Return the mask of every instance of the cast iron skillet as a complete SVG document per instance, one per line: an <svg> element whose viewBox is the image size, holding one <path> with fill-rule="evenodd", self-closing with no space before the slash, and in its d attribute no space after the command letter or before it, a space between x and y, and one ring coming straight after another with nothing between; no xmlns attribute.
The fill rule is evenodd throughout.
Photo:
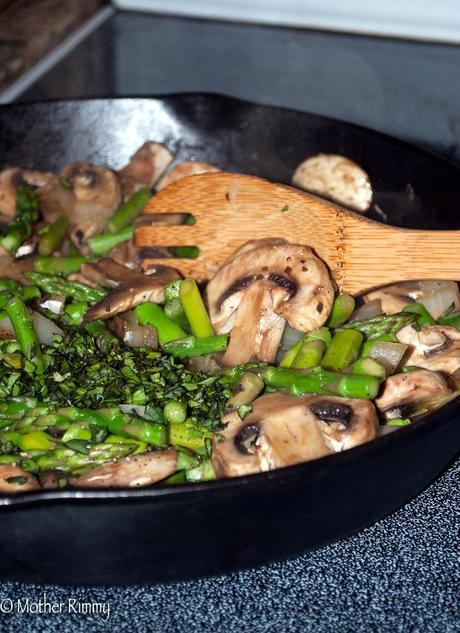
<svg viewBox="0 0 460 633"><path fill-rule="evenodd" d="M345 537L390 513L425 488L456 455L460 447L460 405L455 401L424 420L368 444L323 459L259 475L202 484L124 491L50 491L0 499L0 577L30 582L120 584L184 579L235 570L289 557ZM179 157L213 162L228 170L237 170L288 183L295 166L305 157L321 152L340 153L357 161L370 174L379 211L370 214L380 220L382 210L391 224L422 228L455 228L460 196L460 171L437 157L386 136L353 125L315 115L254 104L220 96L188 94L151 99L125 99L58 102L8 106L0 108L0 136L2 143L0 166L18 165L54 170L73 160L86 159L119 168L147 138L164 142L179 153Z"/></svg>

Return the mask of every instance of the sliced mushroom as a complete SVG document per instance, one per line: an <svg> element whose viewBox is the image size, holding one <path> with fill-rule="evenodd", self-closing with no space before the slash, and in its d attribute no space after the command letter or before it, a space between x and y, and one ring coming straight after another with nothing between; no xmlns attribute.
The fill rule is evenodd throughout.
<svg viewBox="0 0 460 633"><path fill-rule="evenodd" d="M16 207L16 194L17 188L23 181L21 170L22 169L15 167L3 170L0 174L0 213L10 218L15 217Z"/></svg>
<svg viewBox="0 0 460 633"><path fill-rule="evenodd" d="M44 172L36 170L22 169L22 177L25 182L35 187L41 188L45 186L51 182L55 177L54 172Z"/></svg>
<svg viewBox="0 0 460 633"><path fill-rule="evenodd" d="M460 331L453 327L440 325L428 326L423 326L418 332L413 326L409 325L399 331L396 335L397 340L409 346L409 352L405 359L405 364L430 369L434 371L439 371L449 375L454 373L460 366Z"/></svg>
<svg viewBox="0 0 460 633"><path fill-rule="evenodd" d="M71 188L62 186L62 183L56 175L36 191L39 203L41 214L47 223L53 223L61 216L71 217L74 213L76 201Z"/></svg>
<svg viewBox="0 0 460 633"><path fill-rule="evenodd" d="M18 493L39 490L40 486L38 482L32 474L25 471L16 465L5 464L0 466L0 493Z"/></svg>
<svg viewBox="0 0 460 633"><path fill-rule="evenodd" d="M110 259L106 258L95 264L84 264L81 268L81 273L89 280L113 289L107 296L89 309L85 316L85 320L102 319L107 319L119 313L126 312L139 304L147 302L160 303L164 302L164 286L170 282L181 277L180 273L175 269L164 266L158 266L155 274L147 275L131 270L118 264Z"/></svg>
<svg viewBox="0 0 460 633"><path fill-rule="evenodd" d="M381 300L381 308L383 313L388 314L393 314L402 311L407 304L418 301L421 294L419 282L415 281L401 282L393 284L368 292L362 298L366 304L377 299Z"/></svg>
<svg viewBox="0 0 460 633"><path fill-rule="evenodd" d="M245 475L265 471L314 459L353 447L373 439L376 435L377 419L374 407L369 401L320 396L308 396L296 397L275 393L262 396L255 401L251 412L242 421L237 412L230 413L223 418L224 429L213 438L212 460L215 471L220 477Z"/></svg>
<svg viewBox="0 0 460 633"><path fill-rule="evenodd" d="M359 165L349 159L339 155L329 154L320 154L304 160L296 169L292 178L292 184L295 186L353 209L364 214L369 208L372 200L372 186L368 175Z"/></svg>
<svg viewBox="0 0 460 633"><path fill-rule="evenodd" d="M123 183L125 188L128 186L128 182L140 184L151 188L172 161L174 157L170 151L162 144L152 141L146 141L131 158L128 164L119 171Z"/></svg>
<svg viewBox="0 0 460 633"><path fill-rule="evenodd" d="M238 254L225 263L208 284L206 292L211 321L217 333L229 333L236 324L241 324L245 331L258 332L261 341L267 341L268 330L273 327L275 337L282 328L275 315L287 321L295 330L308 331L323 325L329 314L334 296L333 287L325 264L315 256L312 250L307 246L283 243L265 245L247 250L243 248ZM257 296L257 302L251 314L250 302L244 302L241 306L245 316L237 317L243 298L253 284L260 284L264 292L251 291L251 296ZM238 345L243 348L247 347L246 361L250 359L254 351L249 346L246 338L239 337L231 342L231 348L235 350ZM269 362L275 359L270 353L270 358L263 358ZM270 305L267 296L272 300ZM260 357L256 352L256 359Z"/></svg>
<svg viewBox="0 0 460 633"><path fill-rule="evenodd" d="M405 373L395 374L386 378L381 394L375 401L376 405L388 419L410 417L427 408L433 408L435 402L442 402L453 394L440 374L424 369L420 369Z"/></svg>
<svg viewBox="0 0 460 633"><path fill-rule="evenodd" d="M186 161L179 163L164 175L158 182L155 187L157 192L170 184L188 176L205 173L218 172L221 170L216 166L208 163L196 161Z"/></svg>
<svg viewBox="0 0 460 633"><path fill-rule="evenodd" d="M176 472L177 453L173 450L154 451L124 458L120 460L103 464L94 468L83 474L69 478L72 486L83 488L107 488L140 487L152 485L162 480Z"/></svg>
<svg viewBox="0 0 460 633"><path fill-rule="evenodd" d="M85 239L104 229L107 220L112 215L119 205L121 200L121 190L118 176L110 169L83 161L76 161L68 165L61 171L60 178L70 183L72 193L75 199L74 207L64 209L73 229L74 238L79 245Z"/></svg>

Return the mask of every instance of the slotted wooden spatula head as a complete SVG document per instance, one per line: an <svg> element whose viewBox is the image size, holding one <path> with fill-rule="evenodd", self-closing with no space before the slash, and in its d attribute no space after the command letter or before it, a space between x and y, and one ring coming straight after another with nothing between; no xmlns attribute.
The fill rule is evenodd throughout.
<svg viewBox="0 0 460 633"><path fill-rule="evenodd" d="M151 259L148 264L167 264L176 267L184 274L200 279L210 278L218 267L239 247L248 240L264 238L283 238L293 243L310 245L328 265L340 291L356 294L375 287L403 280L427 279L454 280L460 278L460 231L424 231L398 228L384 225L287 186L273 183L253 176L221 172L196 175L182 179L164 188L151 199L144 210L146 214L188 213L194 216L196 223L191 225L171 226L144 226L136 229L135 244L141 247L169 247L182 245L199 247L201 253L197 259Z"/></svg>

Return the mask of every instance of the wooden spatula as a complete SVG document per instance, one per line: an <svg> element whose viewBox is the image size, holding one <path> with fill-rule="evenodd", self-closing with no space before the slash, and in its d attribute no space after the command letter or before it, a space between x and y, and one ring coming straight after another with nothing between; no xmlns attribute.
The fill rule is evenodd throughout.
<svg viewBox="0 0 460 633"><path fill-rule="evenodd" d="M423 279L460 280L460 231L415 230L392 227L371 220L284 185L275 184L253 176L220 172L190 176L168 186L153 197L146 206L145 214L190 213L197 219L194 225L138 227L134 242L141 247L192 245L200 247L200 256L196 259L149 259L148 264L163 263L176 267L184 274L200 279L209 278L220 264L246 241L257 238L280 237L294 243L310 245L328 265L341 291L356 294L375 287L398 281Z"/></svg>

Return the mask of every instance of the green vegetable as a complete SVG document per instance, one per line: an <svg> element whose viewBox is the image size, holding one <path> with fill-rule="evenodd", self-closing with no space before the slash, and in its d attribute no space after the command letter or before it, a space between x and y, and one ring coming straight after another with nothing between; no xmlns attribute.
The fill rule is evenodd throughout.
<svg viewBox="0 0 460 633"><path fill-rule="evenodd" d="M264 367L260 372L267 386L288 389L294 395L300 395L306 393L313 393L323 395L334 395L351 398L372 399L376 397L381 381L374 376L336 373L328 371L321 367L308 370L271 367Z"/></svg>
<svg viewBox="0 0 460 633"><path fill-rule="evenodd" d="M443 325L454 327L460 330L460 312L457 311L441 316L437 321L438 324Z"/></svg>
<svg viewBox="0 0 460 633"><path fill-rule="evenodd" d="M435 321L430 314L423 304L417 303L411 303L404 306L403 312L408 313L413 313L418 315L417 322L419 326L427 325L431 325L435 324Z"/></svg>
<svg viewBox="0 0 460 633"><path fill-rule="evenodd" d="M70 325L75 326L81 324L88 309L88 304L85 302L79 302L66 305L64 311L65 315L67 315Z"/></svg>
<svg viewBox="0 0 460 633"><path fill-rule="evenodd" d="M88 239L88 245L92 253L96 256L100 257L105 255L117 245L132 238L134 233L134 226L127 226L117 233L116 234L108 233L97 235Z"/></svg>
<svg viewBox="0 0 460 633"><path fill-rule="evenodd" d="M322 328L309 332L287 352L279 364L280 367L291 367L295 360L297 355L303 344L318 340L323 342L326 349L330 345L332 338L330 331L327 327L322 327Z"/></svg>
<svg viewBox="0 0 460 633"><path fill-rule="evenodd" d="M61 275L66 276L72 273L79 271L82 264L94 262L94 258L86 257L78 255L79 256L55 257L36 257L34 263L34 271L40 273L51 275Z"/></svg>
<svg viewBox="0 0 460 633"><path fill-rule="evenodd" d="M15 254L22 242L31 236L33 231L33 224L39 219L39 214L38 201L32 187L27 184L20 184L17 189L16 194L16 214L15 219L10 221L4 226L0 232L0 246L13 255Z"/></svg>
<svg viewBox="0 0 460 633"><path fill-rule="evenodd" d="M152 195L150 190L144 187L135 192L127 202L122 203L116 212L107 222L107 228L110 234L118 234L123 229L132 223L135 218L140 214Z"/></svg>
<svg viewBox="0 0 460 633"><path fill-rule="evenodd" d="M31 316L29 315L23 302L19 297L12 296L6 308L8 316L14 329L16 338L20 346L22 354L35 365L37 372L43 372L45 367L43 358L38 340L34 328Z"/></svg>
<svg viewBox="0 0 460 633"><path fill-rule="evenodd" d="M322 366L326 369L333 371L340 372L347 368L357 359L363 339L361 332L353 330L344 330L336 332L332 339L331 343L326 352L322 361Z"/></svg>
<svg viewBox="0 0 460 633"><path fill-rule="evenodd" d="M320 340L308 341L304 340L291 366L295 368L312 368L320 365L325 351L325 344Z"/></svg>
<svg viewBox="0 0 460 633"><path fill-rule="evenodd" d="M150 325L155 327L157 331L159 341L162 345L171 341L185 337L186 333L175 323L169 318L166 315L162 308L156 304L149 303L136 306L134 311L140 325Z"/></svg>
<svg viewBox="0 0 460 633"><path fill-rule="evenodd" d="M216 479L216 475L214 470L212 464L211 460L207 459L203 459L198 466L192 469L186 471L186 475L187 481L195 482L204 481L208 481Z"/></svg>
<svg viewBox="0 0 460 633"><path fill-rule="evenodd" d="M168 400L163 408L163 412L165 420L170 423L181 423L185 422L187 415L187 406L184 402L177 400Z"/></svg>
<svg viewBox="0 0 460 633"><path fill-rule="evenodd" d="M248 370L243 373L239 382L233 391L233 393L228 402L228 405L235 408L244 405L248 405L253 402L262 391L264 387L264 381L258 374Z"/></svg>
<svg viewBox="0 0 460 633"><path fill-rule="evenodd" d="M54 222L45 226L43 230L40 233L40 237L38 247L39 256L51 256L55 251L59 250L66 236L68 225L67 217L60 217Z"/></svg>
<svg viewBox="0 0 460 633"><path fill-rule="evenodd" d="M196 451L205 447L205 440L212 437L212 432L195 419L190 418L182 422L170 422L168 426L169 438L169 443L174 446L177 446L191 450Z"/></svg>
<svg viewBox="0 0 460 633"><path fill-rule="evenodd" d="M228 342L228 335L216 335L212 336L198 338L193 336L190 336L178 339L162 344L162 350L175 358L182 359L214 353L222 352L226 349Z"/></svg>
<svg viewBox="0 0 460 633"><path fill-rule="evenodd" d="M197 285L194 279L188 278L181 282L179 290L179 298L191 328L192 334L197 337L211 337L215 334L208 314L199 290Z"/></svg>
<svg viewBox="0 0 460 633"><path fill-rule="evenodd" d="M95 303L103 298L107 295L107 291L101 287L93 288L81 283L67 280L57 276L34 272L24 273L24 277L50 295L70 297L79 302Z"/></svg>
<svg viewBox="0 0 460 633"><path fill-rule="evenodd" d="M404 418L392 418L387 421L387 425L390 426L406 426L411 424L411 423L410 419Z"/></svg>
<svg viewBox="0 0 460 633"><path fill-rule="evenodd" d="M197 246L178 246L170 248L171 252L174 257L179 258L191 259L195 259L199 257L200 251Z"/></svg>
<svg viewBox="0 0 460 633"><path fill-rule="evenodd" d="M354 374L374 376L382 380L384 379L386 375L385 368L372 358L368 357L358 359L352 366L351 371Z"/></svg>
<svg viewBox="0 0 460 633"><path fill-rule="evenodd" d="M413 313L401 312L391 315L380 315L366 320L356 321L342 325L342 329L353 330L359 331L366 336L368 340L377 338L383 335L390 334L394 335L404 327L417 321L417 315Z"/></svg>
<svg viewBox="0 0 460 633"><path fill-rule="evenodd" d="M135 451L135 446L128 444L101 443L96 445L88 446L87 452L77 451L68 447L60 447L36 458L36 462L40 471L55 470L61 470L66 472L73 473L83 468L91 468L106 462L118 460L131 454ZM79 445L80 448L85 445Z"/></svg>
<svg viewBox="0 0 460 633"><path fill-rule="evenodd" d="M338 327L345 323L351 316L355 308L355 301L353 297L347 294L340 294L335 299L327 323L328 327L334 328Z"/></svg>
<svg viewBox="0 0 460 633"><path fill-rule="evenodd" d="M19 447L22 451L27 452L34 450L45 451L52 450L54 446L53 437L44 431L36 430L22 435L19 441Z"/></svg>
<svg viewBox="0 0 460 633"><path fill-rule="evenodd" d="M164 294L165 295L164 310L166 316L179 326L185 330L189 329L187 318L179 298L179 291L182 281L181 279L177 279L165 285Z"/></svg>

